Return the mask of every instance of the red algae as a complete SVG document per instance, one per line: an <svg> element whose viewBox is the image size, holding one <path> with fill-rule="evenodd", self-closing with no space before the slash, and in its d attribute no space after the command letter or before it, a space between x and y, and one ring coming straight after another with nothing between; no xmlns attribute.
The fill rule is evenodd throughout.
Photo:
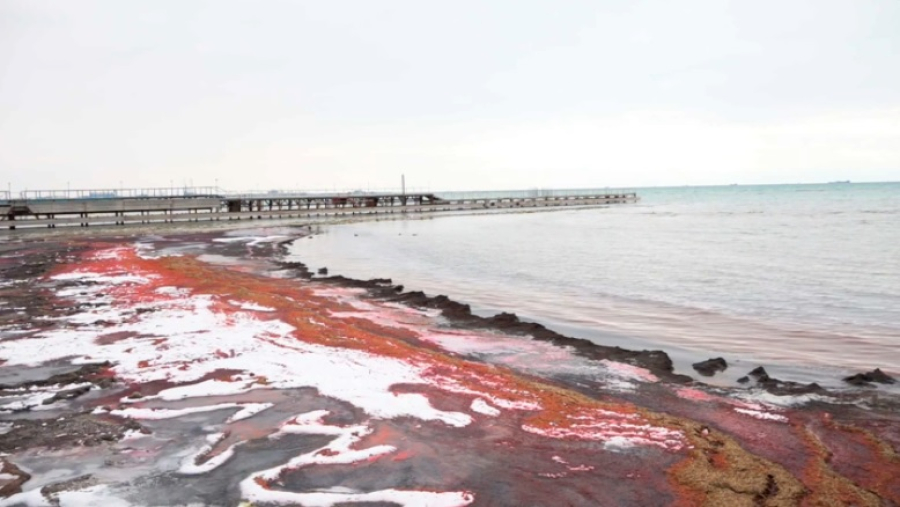
<svg viewBox="0 0 900 507"><path fill-rule="evenodd" d="M815 427L814 433L820 444L828 450L828 465L834 473L846 478L862 488L875 492L882 498L900 505L900 458L893 449L865 430L844 424L836 423L830 419Z"/></svg>
<svg viewBox="0 0 900 507"><path fill-rule="evenodd" d="M235 312L226 302L226 298L238 298L273 309L274 314L297 329L295 335L298 339L323 345L362 350L371 353L403 360L426 369L436 386L483 396L490 400L503 400L496 403L500 408L538 410L537 414L526 421L526 429L552 438L572 438L590 440L611 440L622 445L651 443L676 450L684 444L675 432L654 427L626 403L605 403L523 378L505 369L452 357L431 348L423 348L408 342L415 336L407 331L380 326L364 319L332 319L329 314L347 310L347 306L318 296L309 287L298 287L296 282L263 278L241 271L216 268L189 257L141 258L133 249L120 248L91 254L78 270L111 274L126 272L145 277L148 282L137 288L116 290L118 297L130 297L137 302L147 302L160 298L156 289L172 286L189 290L193 293L220 296L214 308L223 313ZM313 320L327 325L314 325Z"/></svg>

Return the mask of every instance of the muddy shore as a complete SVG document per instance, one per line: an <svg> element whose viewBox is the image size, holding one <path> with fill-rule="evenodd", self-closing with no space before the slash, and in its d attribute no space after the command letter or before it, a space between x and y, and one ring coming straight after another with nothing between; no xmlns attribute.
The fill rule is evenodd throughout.
<svg viewBox="0 0 900 507"><path fill-rule="evenodd" d="M408 292L388 279L362 281L314 274L303 264L283 261L285 244L307 231L281 228L243 235L221 232L153 236L53 238L47 241L4 242L0 258L0 406L1 505L63 505L76 495L91 494L139 505L151 493L166 506L195 501L205 505L295 505L299 504L440 505L586 504L699 505L900 505L900 457L900 405L889 396L873 399L879 376L862 372L858 391L829 392L816 385L785 382L769 377L763 368L747 372L746 389L711 388L698 379L721 364L700 365L697 378L676 374L664 350L629 351L563 335L508 313L483 318L447 296ZM295 343L353 353L413 369L390 387L391 396L427 402L427 408L398 407L388 414L348 389L345 378L291 381L285 370L241 363L241 353L223 348L226 343L199 339L191 347L208 347L195 355L167 357L179 340L230 333L235 324L255 326L226 344L262 343L288 354ZM163 316L180 309L179 320L208 308L224 327L184 332L185 321L163 328ZM197 385L226 386L181 397L165 395ZM84 340L80 350L57 351L67 338ZM159 488L184 488L187 484L199 494L161 494ZM288 461L273 481L257 473ZM191 296L203 303L194 310L180 308ZM291 449L280 449L271 436L291 440ZM237 420L228 411L259 411ZM329 411L319 419L302 417L319 410ZM24 357L22 353L38 350L47 357ZM361 460L352 457L363 449L374 449Z"/></svg>

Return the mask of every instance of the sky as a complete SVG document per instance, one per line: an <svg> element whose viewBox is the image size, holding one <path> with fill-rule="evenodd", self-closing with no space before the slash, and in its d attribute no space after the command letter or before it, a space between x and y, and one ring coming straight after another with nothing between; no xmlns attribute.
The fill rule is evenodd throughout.
<svg viewBox="0 0 900 507"><path fill-rule="evenodd" d="M147 3L112 0L0 0L0 183L13 190L217 186L231 190L385 190L398 188L404 174L408 189L439 190L559 188L900 180L900 2L893 0L691 0L605 1L457 0L453 2L342 0L317 1L159 0Z"/></svg>

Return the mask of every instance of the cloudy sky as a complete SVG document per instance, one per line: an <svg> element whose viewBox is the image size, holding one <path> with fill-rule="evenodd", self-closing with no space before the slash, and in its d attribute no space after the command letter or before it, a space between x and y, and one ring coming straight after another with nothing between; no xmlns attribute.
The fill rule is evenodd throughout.
<svg viewBox="0 0 900 507"><path fill-rule="evenodd" d="M219 185L230 189L381 189L398 186L403 173L410 188L479 189L900 180L900 3L896 0L532 1L528 0L384 1L242 1L0 0L0 182L15 189Z"/></svg>

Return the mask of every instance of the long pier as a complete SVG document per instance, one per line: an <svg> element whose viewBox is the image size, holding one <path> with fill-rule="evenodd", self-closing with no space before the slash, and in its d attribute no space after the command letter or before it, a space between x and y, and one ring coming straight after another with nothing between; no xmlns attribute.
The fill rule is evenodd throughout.
<svg viewBox="0 0 900 507"><path fill-rule="evenodd" d="M77 190L23 191L17 199L6 193L0 193L0 231L32 228L80 227L233 220L294 219L319 220L351 216L387 215L401 213L435 213L564 207L593 207L635 202L639 199L636 193L601 191L526 191L472 193L448 193L443 196L433 193L382 193L356 192L331 194L275 191L263 193L228 194L211 187L117 190Z"/></svg>

